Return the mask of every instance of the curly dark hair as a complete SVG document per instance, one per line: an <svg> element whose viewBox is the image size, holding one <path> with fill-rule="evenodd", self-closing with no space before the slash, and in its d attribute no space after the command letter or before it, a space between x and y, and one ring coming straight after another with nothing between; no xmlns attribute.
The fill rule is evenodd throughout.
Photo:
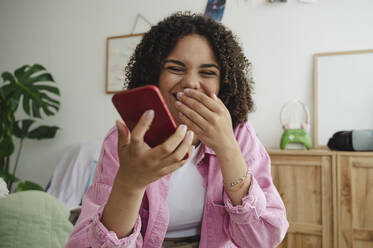
<svg viewBox="0 0 373 248"><path fill-rule="evenodd" d="M253 110L253 101L251 95L252 92L250 70L251 63L246 58L241 48L232 32L222 25L211 18L198 14L193 14L189 12L178 12L161 21L147 32L137 47L128 64L125 69L125 82L124 87L129 89L151 84L157 85L164 61L175 46L179 39L185 36L197 34L205 37L208 41L214 53L216 59L220 67L220 90L218 96L222 100L229 111L232 118L232 124L234 128L239 124L247 121L247 114Z"/></svg>

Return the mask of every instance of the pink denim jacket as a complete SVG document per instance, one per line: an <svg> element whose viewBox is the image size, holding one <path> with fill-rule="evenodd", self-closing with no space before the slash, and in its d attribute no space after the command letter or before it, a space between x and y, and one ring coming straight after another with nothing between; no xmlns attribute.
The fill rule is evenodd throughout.
<svg viewBox="0 0 373 248"><path fill-rule="evenodd" d="M274 247L279 244L284 237L288 228L285 208L279 194L272 181L270 163L270 159L266 151L257 138L254 130L248 122L235 127L234 133L251 174L251 185L248 193L242 200L242 205L233 206L228 195L224 190L222 183L222 175L216 155L213 150L203 145L197 157L197 166L207 188L201 232L200 248L239 247L245 248L254 247ZM109 231L100 221L103 209L108 199L116 173L119 167L117 151L117 129L113 128L105 138L99 161L95 173L93 183L84 197L82 212L74 228L67 245L68 248L87 247L132 247L161 248L167 229L169 217L166 200L169 187L170 174L154 182L147 186L135 225L131 234L127 237L119 239L113 231Z"/></svg>

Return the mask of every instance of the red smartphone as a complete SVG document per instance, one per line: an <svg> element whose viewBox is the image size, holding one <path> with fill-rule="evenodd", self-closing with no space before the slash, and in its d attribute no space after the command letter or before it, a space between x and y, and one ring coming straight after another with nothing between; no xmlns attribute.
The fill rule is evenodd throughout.
<svg viewBox="0 0 373 248"><path fill-rule="evenodd" d="M118 112L130 130L132 131L138 121L145 111L153 108L155 115L151 125L144 138L145 142L151 147L154 147L162 143L174 133L177 127L167 106L158 88L153 85L146 86L118 92L112 97L112 101Z"/></svg>

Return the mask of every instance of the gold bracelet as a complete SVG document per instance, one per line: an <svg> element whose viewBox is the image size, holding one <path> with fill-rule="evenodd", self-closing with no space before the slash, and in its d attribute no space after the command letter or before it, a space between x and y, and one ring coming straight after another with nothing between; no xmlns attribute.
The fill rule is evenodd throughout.
<svg viewBox="0 0 373 248"><path fill-rule="evenodd" d="M224 184L224 186L231 188L241 183L248 177L249 173L249 169L248 168L244 176L233 182L229 184L222 183Z"/></svg>

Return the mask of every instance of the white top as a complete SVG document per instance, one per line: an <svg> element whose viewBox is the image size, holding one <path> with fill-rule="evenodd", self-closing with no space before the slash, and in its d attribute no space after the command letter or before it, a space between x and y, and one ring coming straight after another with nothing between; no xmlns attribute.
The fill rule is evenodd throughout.
<svg viewBox="0 0 373 248"><path fill-rule="evenodd" d="M203 184L203 179L196 166L196 158L202 145L198 145L198 147L194 150L190 159L182 167L175 171L173 173L170 180L170 185L167 199L167 203L169 211L169 223L166 235L167 238L173 238L194 236L200 234L200 229L202 221L204 205L206 190Z"/></svg>

